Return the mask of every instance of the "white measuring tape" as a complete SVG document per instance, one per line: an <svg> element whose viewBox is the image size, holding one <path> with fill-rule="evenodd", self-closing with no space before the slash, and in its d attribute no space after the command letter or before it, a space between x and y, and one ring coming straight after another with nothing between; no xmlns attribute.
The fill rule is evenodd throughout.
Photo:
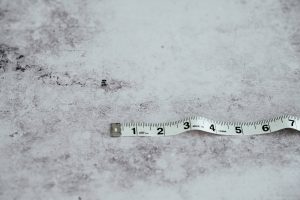
<svg viewBox="0 0 300 200"><path fill-rule="evenodd" d="M170 122L160 123L114 123L111 124L111 137L130 136L167 136L176 135L186 131L193 130L198 130L220 135L252 135L269 133L277 131L282 129L289 128L294 129L300 131L300 118L288 115L282 116L270 119L253 122L228 122L216 121L212 120L202 117L190 117L182 120Z"/></svg>

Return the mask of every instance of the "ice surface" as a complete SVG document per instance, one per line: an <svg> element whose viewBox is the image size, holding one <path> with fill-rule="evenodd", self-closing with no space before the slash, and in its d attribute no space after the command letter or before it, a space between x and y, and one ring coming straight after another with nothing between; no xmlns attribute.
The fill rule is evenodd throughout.
<svg viewBox="0 0 300 200"><path fill-rule="evenodd" d="M196 115L223 121L254 121L284 114L300 116L300 2L296 0L281 1L277 0L252 1L238 0L162 0L157 0L47 1L39 0L17 1L1 0L0 5L0 199L74 199L78 200L95 199L204 199L209 200L300 199L300 134L292 130L283 130L269 135L237 137L214 136L201 132L191 132L172 137L160 138L110 138L109 133L109 123L134 121L157 122L176 120ZM107 87L100 87L103 79L107 80Z"/></svg>

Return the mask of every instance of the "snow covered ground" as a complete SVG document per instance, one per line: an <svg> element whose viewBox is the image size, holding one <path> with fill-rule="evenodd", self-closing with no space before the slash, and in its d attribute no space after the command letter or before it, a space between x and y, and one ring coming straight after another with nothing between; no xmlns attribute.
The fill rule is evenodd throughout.
<svg viewBox="0 0 300 200"><path fill-rule="evenodd" d="M110 138L109 133L109 123L134 121L159 122L181 119L185 117L197 115L217 120L230 121L254 121L284 114L300 115L300 0L184 0L111 0L67 1L27 0L19 1L1 0L0 5L0 199L59 199L70 200L151 199L224 200L281 199L300 200L300 134L294 130L285 130L268 135L236 137L217 136L195 131L173 137L157 138ZM107 79L108 87L101 87L101 79Z"/></svg>

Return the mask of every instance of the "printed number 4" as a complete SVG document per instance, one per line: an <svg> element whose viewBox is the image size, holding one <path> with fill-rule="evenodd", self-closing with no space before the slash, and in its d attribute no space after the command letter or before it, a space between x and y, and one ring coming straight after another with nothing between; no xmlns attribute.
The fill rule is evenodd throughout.
<svg viewBox="0 0 300 200"><path fill-rule="evenodd" d="M215 131L215 127L214 124L211 124L210 129L214 131Z"/></svg>
<svg viewBox="0 0 300 200"><path fill-rule="evenodd" d="M133 134L136 134L136 128L132 128Z"/></svg>

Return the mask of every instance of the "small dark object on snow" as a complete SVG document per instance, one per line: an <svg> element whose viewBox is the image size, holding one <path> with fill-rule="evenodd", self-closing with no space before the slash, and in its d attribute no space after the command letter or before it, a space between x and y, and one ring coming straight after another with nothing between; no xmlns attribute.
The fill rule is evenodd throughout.
<svg viewBox="0 0 300 200"><path fill-rule="evenodd" d="M101 82L101 86L104 87L108 86L107 85L106 80L104 78Z"/></svg>

